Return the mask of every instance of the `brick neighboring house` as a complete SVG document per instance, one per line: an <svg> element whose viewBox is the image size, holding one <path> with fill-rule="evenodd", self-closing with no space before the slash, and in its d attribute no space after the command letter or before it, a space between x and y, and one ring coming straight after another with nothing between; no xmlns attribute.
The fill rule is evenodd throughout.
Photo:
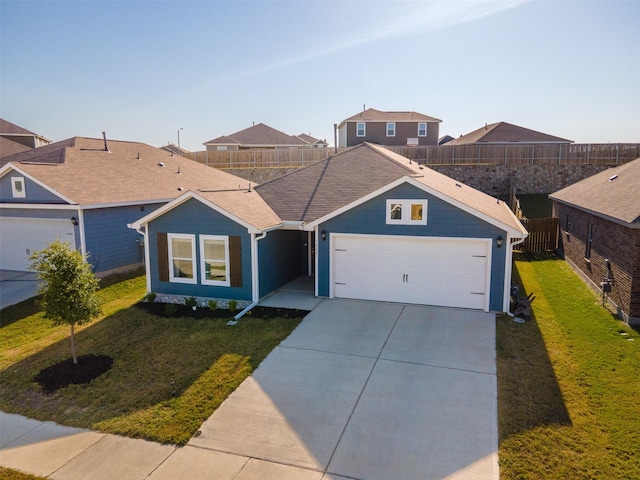
<svg viewBox="0 0 640 480"><path fill-rule="evenodd" d="M238 150L251 149L278 149L301 148L308 148L309 144L304 140L287 134L262 123L250 127L232 134L215 138L204 143L206 150L211 152L216 151Z"/></svg>
<svg viewBox="0 0 640 480"><path fill-rule="evenodd" d="M43 136L29 131L12 123L0 118L0 158L15 154L24 152L28 150L50 144L51 141Z"/></svg>
<svg viewBox="0 0 640 480"><path fill-rule="evenodd" d="M521 143L532 144L536 143L547 144L568 144L573 143L573 141L522 127L505 122L499 122L487 125L446 143L449 146L459 145L492 144L504 144Z"/></svg>
<svg viewBox="0 0 640 480"><path fill-rule="evenodd" d="M357 114L342 121L338 126L338 147L351 147L366 142L389 146L400 146L413 145L417 146L430 145L437 145L439 136L439 124L442 120L412 111L396 111L384 112L371 108L369 108Z"/></svg>
<svg viewBox="0 0 640 480"><path fill-rule="evenodd" d="M560 229L560 248L569 264L580 274L587 284L601 292L610 288L606 295L610 303L617 309L618 315L630 324L640 324L640 158L626 164L606 170L549 195L553 203L553 215L559 219Z"/></svg>

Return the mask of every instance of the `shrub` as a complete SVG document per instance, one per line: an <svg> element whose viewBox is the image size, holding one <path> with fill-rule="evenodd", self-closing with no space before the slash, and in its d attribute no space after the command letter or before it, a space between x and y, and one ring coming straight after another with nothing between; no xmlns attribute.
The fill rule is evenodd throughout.
<svg viewBox="0 0 640 480"><path fill-rule="evenodd" d="M235 300L230 300L228 303L228 308L231 313L234 313L237 309L238 302Z"/></svg>
<svg viewBox="0 0 640 480"><path fill-rule="evenodd" d="M192 296L188 298L185 298L185 305L192 308L195 307L197 307L197 301L195 297L193 296Z"/></svg>
<svg viewBox="0 0 640 480"><path fill-rule="evenodd" d="M210 310L215 311L218 307L218 301L216 300L209 300L207 303Z"/></svg>
<svg viewBox="0 0 640 480"><path fill-rule="evenodd" d="M154 303L157 296L157 294L153 292L150 292L145 295L144 300L149 303Z"/></svg>

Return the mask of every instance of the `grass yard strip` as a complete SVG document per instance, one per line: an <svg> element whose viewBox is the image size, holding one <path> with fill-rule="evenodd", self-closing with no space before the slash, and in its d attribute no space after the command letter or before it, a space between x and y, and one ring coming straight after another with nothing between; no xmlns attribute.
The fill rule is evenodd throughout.
<svg viewBox="0 0 640 480"><path fill-rule="evenodd" d="M227 318L212 318L158 317L134 305L116 311L84 328L77 333L78 355L105 355L114 359L112 369L85 385L70 385L47 395L33 379L43 369L69 357L68 328L64 334L51 329L34 334L29 329L44 329L38 321L16 320L2 330L7 344L21 344L15 336L37 337L36 346L26 349L30 354L14 354L0 376L0 410L42 420L50 420L64 425L88 428L166 443L185 444L200 425L220 404L301 321L301 317L264 319L246 316L235 327L226 326ZM108 301L119 302L120 296L139 300L144 293L144 279L126 279L130 283L124 291L118 283L107 287L121 290ZM17 325L22 327L8 330L5 336L5 329Z"/></svg>
<svg viewBox="0 0 640 480"><path fill-rule="evenodd" d="M25 473L15 470L0 466L0 479L3 480L46 480L46 478Z"/></svg>
<svg viewBox="0 0 640 480"><path fill-rule="evenodd" d="M600 299L560 260L516 262L517 274L525 294L534 293L536 297L533 303L534 320L521 325L506 316L499 317L497 325L497 348L501 479L621 479L640 478L640 406L635 399L640 391L640 334L613 317L600 303Z"/></svg>
<svg viewBox="0 0 640 480"><path fill-rule="evenodd" d="M19 361L52 344L68 337L70 328L66 325L56 326L49 320L44 318L36 297L2 309L0 317L0 326L2 334L0 338L0 371ZM136 271L117 275L101 280L101 288L98 293L102 301L103 315L98 319L86 325L76 327L76 331L80 331L104 317L112 314L120 309L128 307L138 302L146 292L145 276L143 270Z"/></svg>

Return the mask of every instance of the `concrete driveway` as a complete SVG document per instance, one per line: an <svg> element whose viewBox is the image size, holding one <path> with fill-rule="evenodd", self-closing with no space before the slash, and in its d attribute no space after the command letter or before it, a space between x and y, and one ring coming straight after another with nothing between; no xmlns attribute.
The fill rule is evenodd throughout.
<svg viewBox="0 0 640 480"><path fill-rule="evenodd" d="M190 441L188 446L255 459L256 478L268 478L259 468L267 464L300 468L311 479L498 479L497 385L495 359L495 315L476 311L343 300L325 300L305 318L298 328L267 357L253 375L244 382L201 427L201 434ZM170 468L171 456L164 465Z"/></svg>
<svg viewBox="0 0 640 480"><path fill-rule="evenodd" d="M210 479L225 480L347 480L457 479L498 480L497 386L495 360L495 315L475 311L356 301L324 299L304 320L296 330L282 342L201 427L200 432L183 448L68 427L0 413L0 464L59 480L107 479L138 480Z"/></svg>
<svg viewBox="0 0 640 480"><path fill-rule="evenodd" d="M0 270L0 309L20 302L35 296L37 287L36 272L25 272L4 270Z"/></svg>

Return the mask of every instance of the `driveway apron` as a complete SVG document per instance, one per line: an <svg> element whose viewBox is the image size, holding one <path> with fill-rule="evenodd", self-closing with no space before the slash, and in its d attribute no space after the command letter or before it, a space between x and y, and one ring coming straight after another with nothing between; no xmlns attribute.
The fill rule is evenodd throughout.
<svg viewBox="0 0 640 480"><path fill-rule="evenodd" d="M253 375L244 382L201 427L200 432L187 446L251 459L249 464L259 478L278 468L299 469L311 478L336 479L498 479L497 386L495 360L495 315L478 311L345 300L324 300L303 321L296 330L267 357Z"/></svg>

